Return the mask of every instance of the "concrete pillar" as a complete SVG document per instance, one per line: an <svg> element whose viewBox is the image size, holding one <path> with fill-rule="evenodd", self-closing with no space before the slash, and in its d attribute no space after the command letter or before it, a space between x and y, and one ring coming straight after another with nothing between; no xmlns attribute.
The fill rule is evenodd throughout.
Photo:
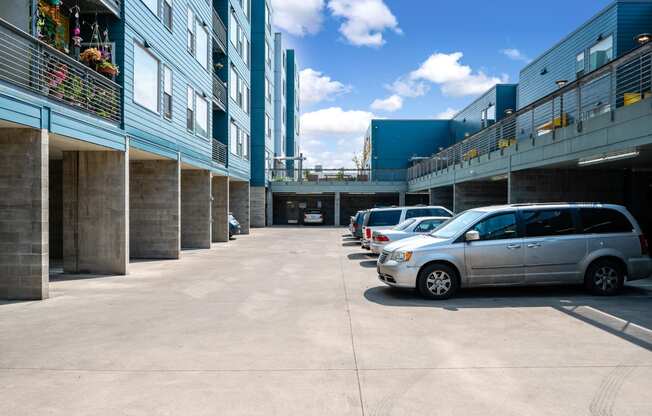
<svg viewBox="0 0 652 416"><path fill-rule="evenodd" d="M250 212L251 228L260 228L265 227L266 223L265 217L266 211L265 205L266 201L266 187L255 186L250 188Z"/></svg>
<svg viewBox="0 0 652 416"><path fill-rule="evenodd" d="M341 225L341 193L339 192L335 192L334 199L334 224L336 227Z"/></svg>
<svg viewBox="0 0 652 416"><path fill-rule="evenodd" d="M212 180L210 171L206 170L181 170L181 247L191 249L207 249L211 248L212 236L212 215L211 217L212 194L211 190Z"/></svg>
<svg viewBox="0 0 652 416"><path fill-rule="evenodd" d="M457 213L470 209L485 206L507 204L507 180L501 180L499 181L473 181L456 183L454 191L454 212Z"/></svg>
<svg viewBox="0 0 652 416"><path fill-rule="evenodd" d="M267 197L266 210L266 225L268 226L272 226L273 224L273 194L271 188L268 188L266 193Z"/></svg>
<svg viewBox="0 0 652 416"><path fill-rule="evenodd" d="M214 176L212 179L212 216L213 220L212 225L212 242L229 242L229 227L228 223L229 209L229 180L228 176Z"/></svg>
<svg viewBox="0 0 652 416"><path fill-rule="evenodd" d="M129 198L130 204L130 258L167 259L179 259L181 241L180 234L180 163L175 160L131 160L130 165L130 174L129 178L130 186Z"/></svg>
<svg viewBox="0 0 652 416"><path fill-rule="evenodd" d="M63 155L63 227L64 245L63 250L64 272L70 273L127 274L129 255L129 161L128 153L115 151L65 151Z"/></svg>
<svg viewBox="0 0 652 416"><path fill-rule="evenodd" d="M229 204L231 212L241 225L241 234L249 234L250 228L250 195L249 184L248 182L234 181L229 181Z"/></svg>
<svg viewBox="0 0 652 416"><path fill-rule="evenodd" d="M453 190L453 186L445 186L437 188L433 188L429 190L429 205L442 206L450 210L453 210L454 200Z"/></svg>
<svg viewBox="0 0 652 416"><path fill-rule="evenodd" d="M47 298L49 294L48 189L48 134L46 130L3 128L0 132L0 299L23 300L38 300Z"/></svg>
<svg viewBox="0 0 652 416"><path fill-rule="evenodd" d="M399 192L399 206L404 207L406 203L406 192Z"/></svg>
<svg viewBox="0 0 652 416"><path fill-rule="evenodd" d="M570 169L566 170L538 169L512 172L510 180L511 203L573 202L597 202L623 204L625 200L626 184L625 170Z"/></svg>

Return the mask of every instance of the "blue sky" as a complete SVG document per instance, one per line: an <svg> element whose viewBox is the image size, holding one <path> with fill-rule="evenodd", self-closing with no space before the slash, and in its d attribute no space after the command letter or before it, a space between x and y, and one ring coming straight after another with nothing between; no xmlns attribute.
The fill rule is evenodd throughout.
<svg viewBox="0 0 652 416"><path fill-rule="evenodd" d="M302 149L308 158L307 165L321 164L329 168L351 167L353 152L360 152L364 133L371 118L446 118L469 103L483 91L496 82L516 83L521 68L609 4L608 0L547 0L542 2L469 0L461 1L420 0L273 0L275 28L284 33L286 47L295 47L302 72Z"/></svg>

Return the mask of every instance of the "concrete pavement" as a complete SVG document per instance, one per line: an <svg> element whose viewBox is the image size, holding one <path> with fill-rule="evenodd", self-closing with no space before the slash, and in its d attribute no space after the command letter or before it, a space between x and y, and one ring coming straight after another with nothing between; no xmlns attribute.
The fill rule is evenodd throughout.
<svg viewBox="0 0 652 416"><path fill-rule="evenodd" d="M252 230L252 234L207 250L183 251L182 261L143 261L131 265L129 277L54 276L48 300L40 302L3 302L0 310L0 414L17 415L477 415L652 415L652 286L648 280L615 298L593 298L577 288L474 290L462 292L459 298L444 302L427 302L410 292L399 292L383 287L376 278L373 258L368 257L338 228L273 228Z"/></svg>

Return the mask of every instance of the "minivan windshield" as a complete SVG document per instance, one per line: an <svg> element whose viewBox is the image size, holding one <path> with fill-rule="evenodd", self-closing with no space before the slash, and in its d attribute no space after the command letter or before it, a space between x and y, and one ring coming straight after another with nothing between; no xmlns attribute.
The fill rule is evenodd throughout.
<svg viewBox="0 0 652 416"><path fill-rule="evenodd" d="M416 218L412 218L404 221L393 228L394 230L399 231L403 231L416 221Z"/></svg>
<svg viewBox="0 0 652 416"><path fill-rule="evenodd" d="M442 225L430 234L433 237L445 239L451 238L465 230L484 214L483 212L470 210L457 215Z"/></svg>

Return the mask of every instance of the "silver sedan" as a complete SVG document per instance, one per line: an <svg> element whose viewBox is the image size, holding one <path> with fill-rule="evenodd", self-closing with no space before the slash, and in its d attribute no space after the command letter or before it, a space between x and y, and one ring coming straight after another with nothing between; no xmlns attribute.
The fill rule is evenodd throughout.
<svg viewBox="0 0 652 416"><path fill-rule="evenodd" d="M371 251L376 254L380 254L385 246L390 243L418 235L430 233L447 220L450 220L450 217L419 217L408 219L391 229L385 230L373 231L372 238L370 245Z"/></svg>

